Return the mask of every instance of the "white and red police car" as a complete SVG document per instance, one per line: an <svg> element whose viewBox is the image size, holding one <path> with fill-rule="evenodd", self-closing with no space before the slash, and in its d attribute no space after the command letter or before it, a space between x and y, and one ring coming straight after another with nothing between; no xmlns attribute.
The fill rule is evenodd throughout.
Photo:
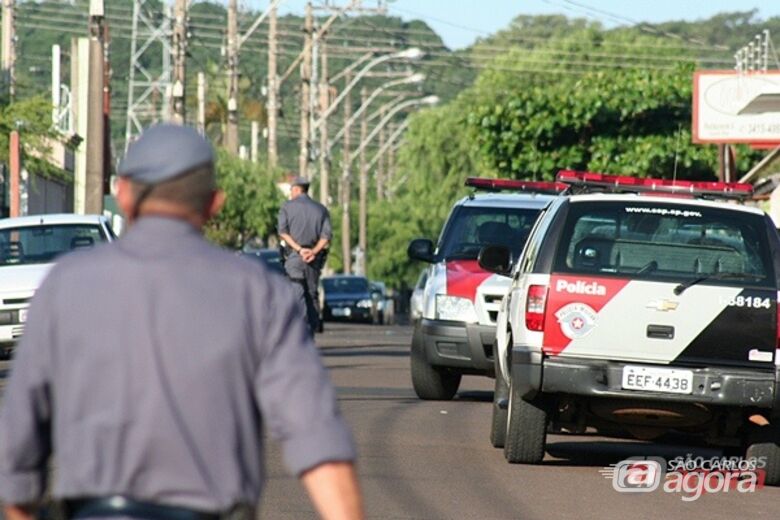
<svg viewBox="0 0 780 520"><path fill-rule="evenodd" d="M504 245L515 257L519 254L540 213L567 186L560 183L471 178L465 184L482 192L469 195L455 204L441 233L436 248L430 239L417 239L411 242L408 252L410 258L430 263L422 299L422 318L416 322L411 349L411 374L415 392L422 399L448 400L457 392L463 374L494 375L493 345L499 305L510 284L509 278L486 271L478 265L478 254L485 245Z"/></svg>
<svg viewBox="0 0 780 520"><path fill-rule="evenodd" d="M495 272L513 275L511 288L502 303L497 322L497 374L491 442L504 450L508 462L539 463L544 456L548 426L581 433L590 426L602 432L652 439L671 432L695 435L709 444L728 448L732 453L766 458L766 483L780 483L780 351L778 347L778 288L780 284L780 240L770 217L755 207L715 199L749 197L753 191L749 184L673 181L562 171L557 180L571 185L566 195L555 199L543 212L521 257L509 267L510 249L492 245L481 252L480 265Z"/></svg>

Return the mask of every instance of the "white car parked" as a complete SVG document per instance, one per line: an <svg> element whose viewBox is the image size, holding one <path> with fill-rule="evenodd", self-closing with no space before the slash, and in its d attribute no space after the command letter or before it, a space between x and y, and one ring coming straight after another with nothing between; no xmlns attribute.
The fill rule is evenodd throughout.
<svg viewBox="0 0 780 520"><path fill-rule="evenodd" d="M59 255L77 249L91 247L97 243L115 240L115 235L107 218L97 215L54 214L1 219L0 224L0 356L8 358L23 332L30 300Z"/></svg>

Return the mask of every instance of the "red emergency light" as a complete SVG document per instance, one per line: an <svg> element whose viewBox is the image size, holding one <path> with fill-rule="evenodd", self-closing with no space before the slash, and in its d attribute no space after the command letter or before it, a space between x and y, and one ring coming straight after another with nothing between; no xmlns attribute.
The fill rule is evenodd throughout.
<svg viewBox="0 0 780 520"><path fill-rule="evenodd" d="M519 191L532 193L549 194L559 194L567 189L569 185L559 182L531 181L504 179L470 177L466 179L465 186L474 188L485 191Z"/></svg>
<svg viewBox="0 0 780 520"><path fill-rule="evenodd" d="M560 170L557 176L557 181L571 186L586 188L591 186L599 189L620 192L660 192L692 197L741 199L750 198L753 194L753 186L747 183L675 180L614 175L570 170Z"/></svg>

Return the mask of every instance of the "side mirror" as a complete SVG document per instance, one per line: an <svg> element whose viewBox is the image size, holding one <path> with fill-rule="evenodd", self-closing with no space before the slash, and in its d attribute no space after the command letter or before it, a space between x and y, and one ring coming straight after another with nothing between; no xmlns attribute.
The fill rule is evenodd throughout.
<svg viewBox="0 0 780 520"><path fill-rule="evenodd" d="M487 271L502 275L508 276L511 272L512 264L512 255L510 249L504 246L494 245L489 245L482 248L478 256L478 263L481 268Z"/></svg>
<svg viewBox="0 0 780 520"><path fill-rule="evenodd" d="M434 252L433 254L434 247L431 240L419 238L411 241L408 247L407 252L409 258L415 260L431 263L434 261Z"/></svg>

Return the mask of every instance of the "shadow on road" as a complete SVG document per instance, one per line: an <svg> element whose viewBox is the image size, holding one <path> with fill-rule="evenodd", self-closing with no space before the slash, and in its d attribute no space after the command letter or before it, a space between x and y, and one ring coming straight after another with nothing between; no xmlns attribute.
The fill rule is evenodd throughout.
<svg viewBox="0 0 780 520"><path fill-rule="evenodd" d="M409 348L395 349L391 349L381 345L371 345L362 347L321 348L320 352L323 357L358 357L373 356L396 357L409 357Z"/></svg>
<svg viewBox="0 0 780 520"><path fill-rule="evenodd" d="M577 441L574 436L572 441L554 442L548 442L547 447L548 454L557 459L545 461L542 465L557 466L592 466L601 467L608 466L630 457L647 456L661 457L667 460L673 459L678 456L685 457L688 453L693 457L703 457L708 458L720 455L721 451L717 449L686 445L677 445L642 442L628 442L620 440Z"/></svg>
<svg viewBox="0 0 780 520"><path fill-rule="evenodd" d="M459 401L478 402L492 402L493 398L493 392L489 391L462 391L457 394L455 400Z"/></svg>

